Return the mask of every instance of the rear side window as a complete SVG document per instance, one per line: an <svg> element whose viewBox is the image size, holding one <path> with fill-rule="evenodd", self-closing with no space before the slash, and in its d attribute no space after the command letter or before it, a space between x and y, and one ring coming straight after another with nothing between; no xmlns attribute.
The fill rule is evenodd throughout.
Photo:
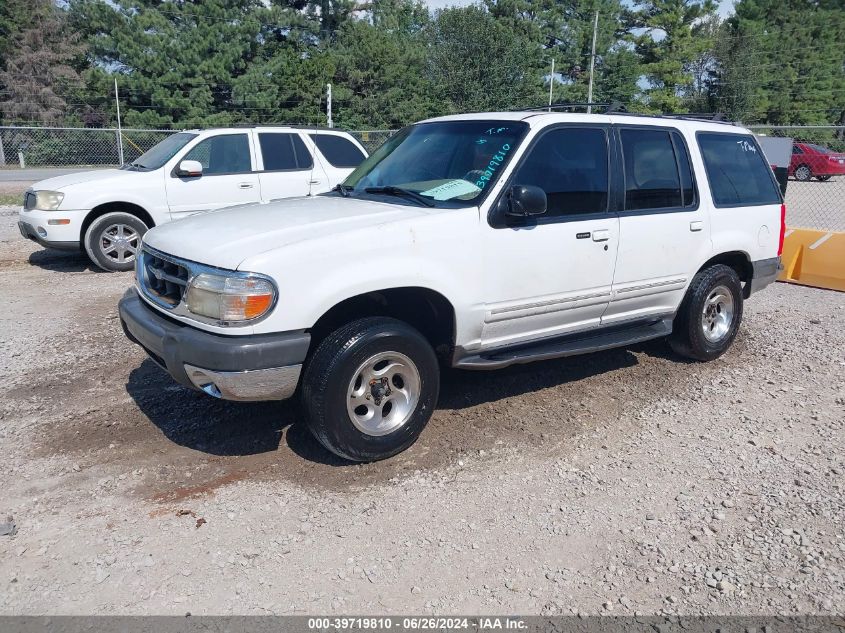
<svg viewBox="0 0 845 633"><path fill-rule="evenodd" d="M539 186L547 195L547 211L543 217L554 217L606 212L608 200L608 158L606 133L603 129L585 128L564 128L546 132L531 149L514 176L514 184Z"/></svg>
<svg viewBox="0 0 845 633"><path fill-rule="evenodd" d="M313 165L312 157L299 135L291 133L259 133L259 143L262 153L265 171L296 170L310 169Z"/></svg>
<svg viewBox="0 0 845 633"><path fill-rule="evenodd" d="M356 145L346 138L338 135L330 134L311 134L310 136L319 150L332 166L342 168L352 168L356 167L365 159L365 155Z"/></svg>
<svg viewBox="0 0 845 633"><path fill-rule="evenodd" d="M646 210L675 209L689 207L695 205L695 189L688 155L680 134L670 130L623 128L620 132L622 144L625 174L625 210Z"/></svg>
<svg viewBox="0 0 845 633"><path fill-rule="evenodd" d="M722 207L780 204L781 198L770 168L753 137L749 135L699 132L697 136L708 178L715 206Z"/></svg>

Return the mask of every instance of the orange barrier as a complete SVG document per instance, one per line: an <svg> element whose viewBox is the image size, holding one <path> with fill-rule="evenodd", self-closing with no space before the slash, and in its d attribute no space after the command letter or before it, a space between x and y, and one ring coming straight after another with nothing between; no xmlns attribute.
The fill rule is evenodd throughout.
<svg viewBox="0 0 845 633"><path fill-rule="evenodd" d="M786 229L782 258L783 270L777 279L781 281L822 288L845 291L845 233L807 229Z"/></svg>

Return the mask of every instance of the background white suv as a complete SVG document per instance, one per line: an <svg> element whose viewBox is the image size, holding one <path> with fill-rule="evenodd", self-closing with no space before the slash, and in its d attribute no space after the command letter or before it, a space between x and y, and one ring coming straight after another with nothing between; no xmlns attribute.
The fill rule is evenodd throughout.
<svg viewBox="0 0 845 633"><path fill-rule="evenodd" d="M730 124L630 115L589 115L522 112L464 115L425 121L396 133L355 170L336 192L309 198L240 207L153 229L146 235L136 271L137 286L120 301L120 315L126 333L179 382L217 397L239 400L285 399L300 389L307 426L326 448L347 459L363 461L388 457L411 445L426 425L438 400L440 365L483 370L667 338L677 354L701 361L714 360L728 349L740 329L744 300L776 279L784 233L784 209L780 189L752 133Z"/></svg>
<svg viewBox="0 0 845 633"><path fill-rule="evenodd" d="M363 147L346 132L309 128L259 127L183 131L166 138L135 161L121 168L69 174L37 182L26 192L19 220L21 235L50 248L83 249L97 266L110 271L132 270L140 238L149 228L196 213L230 206L327 192L344 179L367 155Z"/></svg>

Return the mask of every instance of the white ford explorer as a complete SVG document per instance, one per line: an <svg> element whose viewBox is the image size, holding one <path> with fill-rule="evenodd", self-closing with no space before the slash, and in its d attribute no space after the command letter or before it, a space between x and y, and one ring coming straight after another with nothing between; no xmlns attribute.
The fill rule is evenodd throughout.
<svg viewBox="0 0 845 633"><path fill-rule="evenodd" d="M740 328L744 300L773 281L778 273L785 212L778 184L751 132L738 126L690 119L614 114L514 112L450 116L415 124L394 135L330 194L219 211L153 229L145 236L136 269L137 285L119 303L124 332L179 382L219 398L238 400L286 399L299 390L308 427L325 447L348 460L365 461L389 457L410 446L424 429L438 401L440 362L458 368L488 370L531 361L573 355L665 337L678 354L701 361L716 359L728 349Z"/></svg>
<svg viewBox="0 0 845 633"><path fill-rule="evenodd" d="M334 130L316 130L312 128L260 127L184 131L168 137L133 162L121 168L69 174L40 181L26 191L19 217L19 229L23 236L49 248L85 251L94 264L108 271L132 270L140 238L149 228L196 213L228 206L327 192L344 179L367 156L363 147L349 134Z"/></svg>

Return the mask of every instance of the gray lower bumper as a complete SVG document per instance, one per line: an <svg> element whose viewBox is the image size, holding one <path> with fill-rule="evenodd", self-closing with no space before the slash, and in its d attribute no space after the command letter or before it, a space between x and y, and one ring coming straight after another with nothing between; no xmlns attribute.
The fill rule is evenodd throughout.
<svg viewBox="0 0 845 633"><path fill-rule="evenodd" d="M286 399L294 393L310 343L310 335L304 332L295 332L239 336L222 336L194 328L160 314L147 305L132 288L120 299L119 310L122 326L128 338L141 346L158 365L164 369L179 383L199 390L218 398L249 401Z"/></svg>
<svg viewBox="0 0 845 633"><path fill-rule="evenodd" d="M780 257L752 262L753 272L753 276L748 285L747 296L759 291L766 287L776 280L779 273L782 268Z"/></svg>
<svg viewBox="0 0 845 633"><path fill-rule="evenodd" d="M35 228L23 221L18 221L18 227L20 232L23 237L36 242L46 248L71 251L80 250L80 244L78 241L68 242L59 242L46 240L39 236Z"/></svg>

